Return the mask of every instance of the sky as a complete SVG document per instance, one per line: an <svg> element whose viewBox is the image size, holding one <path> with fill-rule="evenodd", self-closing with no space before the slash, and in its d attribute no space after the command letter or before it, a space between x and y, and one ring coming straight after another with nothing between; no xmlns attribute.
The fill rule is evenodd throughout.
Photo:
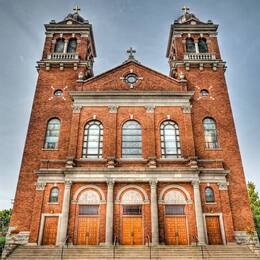
<svg viewBox="0 0 260 260"><path fill-rule="evenodd" d="M187 4L193 13L203 21L211 20L220 25L218 37L222 57L227 63L226 77L240 146L243 163L247 180L254 181L260 193L260 140L259 136L260 122L260 111L259 107L260 95L260 86L258 78L260 74L260 61L259 57L260 43L260 33L259 18L260 0L239 1L235 0L114 0L79 0L75 1L63 0L0 0L0 92L0 209L11 207L11 202L14 198L33 98L37 79L36 62L40 59L45 37L43 25L53 19L60 22L77 3L81 8L80 14L92 24L96 46L97 56L94 67L94 73L99 74L122 63L127 57L125 50L131 46L137 50L136 56L141 63L167 75L169 74L169 67L165 56L169 32L171 23L182 14L181 8Z"/></svg>

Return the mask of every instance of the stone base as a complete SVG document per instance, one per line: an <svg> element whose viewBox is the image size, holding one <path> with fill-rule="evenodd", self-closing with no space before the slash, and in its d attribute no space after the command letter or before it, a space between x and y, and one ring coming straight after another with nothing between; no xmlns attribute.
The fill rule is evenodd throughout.
<svg viewBox="0 0 260 260"><path fill-rule="evenodd" d="M6 241L4 249L2 253L2 259L6 259L19 245L23 245L27 244L29 240L29 236L30 232L28 231L19 232L18 234L11 234L11 230L15 230L12 228L13 227L9 228L9 231L6 237Z"/></svg>
<svg viewBox="0 0 260 260"><path fill-rule="evenodd" d="M251 245L249 244L258 245L259 243L258 237L256 232L255 231L253 237L250 237L247 233L246 231L236 231L234 232L235 236L235 239L237 244L244 244Z"/></svg>

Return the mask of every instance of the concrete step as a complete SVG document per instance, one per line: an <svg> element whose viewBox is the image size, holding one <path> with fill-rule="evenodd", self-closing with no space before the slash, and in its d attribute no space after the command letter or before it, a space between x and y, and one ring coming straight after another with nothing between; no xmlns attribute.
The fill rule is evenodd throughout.
<svg viewBox="0 0 260 260"><path fill-rule="evenodd" d="M201 259L220 260L256 260L260 260L260 258L253 254L247 246L231 245L233 246L208 246L204 247L188 246L160 246L152 247L151 254L153 260L161 260L192 259L197 260ZM68 248L64 248L63 255L64 260L88 259L93 260L99 259L106 260L113 260L113 247L97 246L69 246ZM51 260L61 260L61 248L52 246L21 246L14 251L9 257L9 259L18 260L24 260L29 259L42 260L46 259ZM150 259L150 252L148 246L117 246L115 250L115 259L122 260L131 260L129 259L140 260ZM204 257L202 259L202 248Z"/></svg>

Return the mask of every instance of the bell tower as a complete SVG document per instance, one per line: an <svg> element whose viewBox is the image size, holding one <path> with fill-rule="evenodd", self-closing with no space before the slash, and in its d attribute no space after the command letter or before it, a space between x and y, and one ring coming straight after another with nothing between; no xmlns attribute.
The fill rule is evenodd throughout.
<svg viewBox="0 0 260 260"><path fill-rule="evenodd" d="M225 62L222 61L217 40L217 33L218 25L215 24L210 20L203 22L196 17L192 12L191 14L188 7L184 6L182 9L184 14L178 18L171 26L167 50L167 58L169 59L170 71L170 75L175 78L178 78L184 70L189 71L192 69L197 69L202 70L205 68L210 68L214 71L220 68L225 68Z"/></svg>
<svg viewBox="0 0 260 260"><path fill-rule="evenodd" d="M182 80L187 80L188 90L195 92L191 100L191 114L195 147L195 155L198 161L209 160L222 162L222 166L226 171L226 177L229 184L227 189L230 196L226 204L230 204L232 219L228 226L233 227L234 233L229 233L237 240L241 240L241 237L246 237L246 231L249 225L253 227L252 216L248 200L247 189L239 148L226 81L225 76L226 65L221 56L218 44L217 35L218 25L209 20L204 22L191 13L188 7L183 7L183 14L171 25L167 50L167 58L169 59L170 73L171 77ZM211 122L211 127L216 128L216 133L214 137L215 142L214 146L206 144L208 139L208 130L207 122Z"/></svg>
<svg viewBox="0 0 260 260"><path fill-rule="evenodd" d="M78 77L82 80L93 76L93 63L96 56L95 44L93 34L92 25L79 14L80 9L77 5L73 10L73 12L68 14L62 21L58 22L51 20L49 24L45 24L46 33L46 38L43 51L42 59L38 63L38 69L43 68L47 70L57 69L63 70L71 67L73 70L78 71Z"/></svg>

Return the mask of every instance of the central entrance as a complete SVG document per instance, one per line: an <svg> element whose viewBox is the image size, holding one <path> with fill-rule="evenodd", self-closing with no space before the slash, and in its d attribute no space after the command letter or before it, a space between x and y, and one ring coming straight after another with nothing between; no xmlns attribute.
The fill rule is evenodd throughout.
<svg viewBox="0 0 260 260"><path fill-rule="evenodd" d="M99 220L99 209L98 205L81 205L80 208L78 222L78 232L77 236L78 240L78 245L96 245L98 244L98 240Z"/></svg>
<svg viewBox="0 0 260 260"><path fill-rule="evenodd" d="M142 206L140 205L124 205L123 208L122 230L122 244L125 245L141 245L142 243L143 238L142 229Z"/></svg>
<svg viewBox="0 0 260 260"><path fill-rule="evenodd" d="M164 227L165 243L168 245L189 245L188 234L188 226L186 212L185 208L187 203L187 195L182 189L182 187L175 185L167 187L162 191L160 198L163 202L164 206Z"/></svg>
<svg viewBox="0 0 260 260"><path fill-rule="evenodd" d="M121 232L120 237L121 235L120 241L122 245L141 245L144 243L143 224L143 197L139 190L135 189L126 189L121 198Z"/></svg>
<svg viewBox="0 0 260 260"><path fill-rule="evenodd" d="M87 187L83 187L83 190L80 190L79 192L77 204L78 204L77 216L76 229L76 241L75 241L77 245L99 245L99 238L100 216L100 193L96 190L94 186L89 186Z"/></svg>

